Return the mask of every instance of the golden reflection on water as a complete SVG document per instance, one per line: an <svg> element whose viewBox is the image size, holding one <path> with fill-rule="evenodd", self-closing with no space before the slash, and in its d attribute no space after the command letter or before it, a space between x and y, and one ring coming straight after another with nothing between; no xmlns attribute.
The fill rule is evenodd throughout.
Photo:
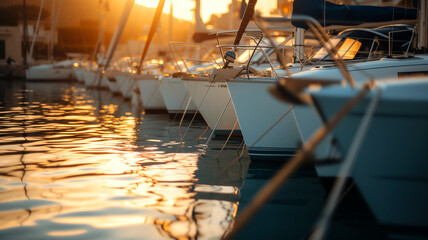
<svg viewBox="0 0 428 240"><path fill-rule="evenodd" d="M48 235L51 236L74 236L82 234L87 232L87 230L82 229L80 230L63 231L57 231L49 232Z"/></svg>
<svg viewBox="0 0 428 240"><path fill-rule="evenodd" d="M192 152L174 154L179 138L166 140L156 134L151 135L145 130L140 132L140 126L145 123L122 100L112 103L103 98L106 94L90 95L83 89L73 87L65 89L61 96L42 95L37 89L21 91L9 100L13 106L0 107L0 230L28 227L40 228L40 224L47 221L56 226L71 225L74 229L55 230L48 227L42 232L49 236L74 236L82 238L93 228L121 229L121 234L129 234L135 230L125 233L133 226L148 226L141 229L137 236L148 239L176 238L181 239L201 237L220 238L229 227L236 213L237 203L233 202L206 198L194 198L199 193L209 193L238 195L237 187L201 184L197 184L198 156L201 145L195 145ZM169 148L175 150L166 152Z"/></svg>

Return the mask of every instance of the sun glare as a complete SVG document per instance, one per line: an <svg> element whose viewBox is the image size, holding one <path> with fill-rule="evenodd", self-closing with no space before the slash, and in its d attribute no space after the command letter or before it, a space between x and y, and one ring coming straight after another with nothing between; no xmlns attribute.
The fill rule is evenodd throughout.
<svg viewBox="0 0 428 240"><path fill-rule="evenodd" d="M228 12L228 7L232 0L218 0L214 1L210 0L201 0L201 16L203 21L205 22L209 21L211 14L219 15ZM194 16L195 0L173 0L173 11L174 17L181 19L190 21L194 21ZM260 11L264 14L268 14L271 10L271 9L276 8L276 0L260 0L256 7ZM146 7L155 8L157 7L158 1L148 0L135 0L135 3ZM163 12L169 14L170 12L171 0L166 0ZM239 8L242 0L236 0L237 6Z"/></svg>

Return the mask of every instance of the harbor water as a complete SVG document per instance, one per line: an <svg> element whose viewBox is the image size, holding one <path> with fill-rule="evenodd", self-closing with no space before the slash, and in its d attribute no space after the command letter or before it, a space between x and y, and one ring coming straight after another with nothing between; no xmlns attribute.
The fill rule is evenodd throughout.
<svg viewBox="0 0 428 240"><path fill-rule="evenodd" d="M284 163L280 161L251 162L247 154L239 158L243 145L242 138L234 137L226 143L226 137L215 137L209 141L210 132L202 119L196 118L188 128L192 118L185 118L180 126L180 119L164 114L144 114L142 109L107 91L88 89L78 83L62 82L28 82L24 80L0 79L0 239L221 239L231 228L235 219L261 187L273 176ZM326 198L326 189L311 166L305 166L299 170L259 212L237 238L242 239L305 239L309 234L320 213ZM423 230L417 229L393 228L377 224L358 192L350 185L350 191L344 195L331 224L327 239L427 239L428 234Z"/></svg>

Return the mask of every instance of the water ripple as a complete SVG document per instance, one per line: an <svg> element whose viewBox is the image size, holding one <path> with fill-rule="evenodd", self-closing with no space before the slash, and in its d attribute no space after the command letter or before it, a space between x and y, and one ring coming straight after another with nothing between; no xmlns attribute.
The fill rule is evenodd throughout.
<svg viewBox="0 0 428 240"><path fill-rule="evenodd" d="M178 127L167 116L153 115L141 116L129 103L104 91L90 90L68 83L35 83L15 82L0 97L0 238L30 238L41 239L52 238L89 239L106 238L151 239L190 238L220 238L230 227L237 208L239 187L242 183L242 171L247 170L239 163L240 174L220 176L221 168L205 167L208 171L202 172L199 154L204 145L196 140L207 126L200 124L189 130L189 135L180 151L176 152L181 137ZM213 175L214 185L198 180Z"/></svg>

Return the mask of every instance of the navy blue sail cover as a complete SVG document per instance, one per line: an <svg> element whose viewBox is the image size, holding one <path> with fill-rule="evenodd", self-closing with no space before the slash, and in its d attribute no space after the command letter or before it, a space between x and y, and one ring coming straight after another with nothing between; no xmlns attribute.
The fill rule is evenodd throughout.
<svg viewBox="0 0 428 240"><path fill-rule="evenodd" d="M339 25L351 26L371 22L382 22L399 20L416 19L417 17L417 10L413 9L396 7L386 7L362 5L339 5L323 0L294 0L293 5L293 11L292 15L308 15L316 19L322 26ZM292 24L296 27L307 29L307 25L303 22L299 21L292 21ZM324 6L325 8L325 19L324 16Z"/></svg>

